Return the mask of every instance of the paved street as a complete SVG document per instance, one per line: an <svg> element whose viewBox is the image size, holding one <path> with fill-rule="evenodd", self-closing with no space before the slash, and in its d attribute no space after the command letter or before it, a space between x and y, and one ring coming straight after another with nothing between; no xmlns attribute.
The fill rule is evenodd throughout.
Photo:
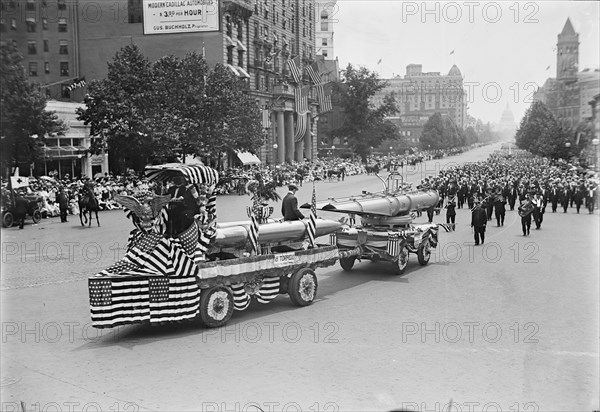
<svg viewBox="0 0 600 412"><path fill-rule="evenodd" d="M3 411L21 410L21 401L28 411L106 410L117 411L156 410L252 411L283 410L335 411L340 410L501 410L505 411L590 410L599 406L599 261L599 215L569 210L568 214L547 212L541 230L532 230L530 237L522 237L518 214L508 211L504 228L489 224L485 246L474 247L468 209L457 209L457 232L440 232L440 242L428 266L420 267L414 254L404 276L394 276L389 263L358 262L351 272L343 272L339 265L317 270L319 285L317 300L310 307L296 308L285 295L266 306L255 303L245 312L236 312L226 327L210 330L194 322L158 327L139 325L98 331L90 325L87 277L103 269L122 256L131 224L120 210L100 213L101 227L82 228L74 215L65 225L57 218L43 220L41 224L2 230L2 317L1 394ZM349 176L345 182L317 182L317 199L381 190L381 183L375 176ZM452 163L483 160L498 144L405 171L408 181L415 183ZM227 195L218 198L219 221L243 220L250 196ZM301 203L310 200L312 185L304 185L297 195ZM280 217L278 202L274 217ZM446 221L442 214L435 221Z"/></svg>

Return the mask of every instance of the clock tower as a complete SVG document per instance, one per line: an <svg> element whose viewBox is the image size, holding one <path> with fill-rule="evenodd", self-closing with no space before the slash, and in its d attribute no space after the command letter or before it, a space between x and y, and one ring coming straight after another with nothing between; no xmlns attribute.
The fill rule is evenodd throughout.
<svg viewBox="0 0 600 412"><path fill-rule="evenodd" d="M569 18L567 20L562 31L558 36L557 49L557 72L556 76L557 80L576 80L578 71L578 61L579 35L575 32Z"/></svg>

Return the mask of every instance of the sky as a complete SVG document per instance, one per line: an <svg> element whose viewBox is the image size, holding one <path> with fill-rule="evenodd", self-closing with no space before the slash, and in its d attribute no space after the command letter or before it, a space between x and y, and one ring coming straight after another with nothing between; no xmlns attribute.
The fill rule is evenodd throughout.
<svg viewBox="0 0 600 412"><path fill-rule="evenodd" d="M600 1L445 1L441 2L357 0L338 0L333 10L334 49L333 58L337 57L341 70L351 63L378 72L381 78L389 78L398 75L404 76L408 64L422 64L423 72L440 72L445 75L455 63L463 75L468 98L468 114L487 122L498 122L507 105L512 110L517 124L530 105L533 93L548 77L556 77L556 39L568 17L579 36L579 70L600 68ZM316 7L330 7L327 0L317 0Z"/></svg>

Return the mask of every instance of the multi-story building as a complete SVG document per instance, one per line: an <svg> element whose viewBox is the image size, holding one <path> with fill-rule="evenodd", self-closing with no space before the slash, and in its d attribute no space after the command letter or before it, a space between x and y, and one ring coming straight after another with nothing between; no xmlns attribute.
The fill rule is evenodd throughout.
<svg viewBox="0 0 600 412"><path fill-rule="evenodd" d="M591 117L591 109L588 103L600 90L600 73L597 68L593 70L585 69L579 72L579 35L575 31L568 18L562 30L557 37L557 69L555 78L548 78L543 86L539 88L533 96L533 101L542 101L563 125L570 128L574 128Z"/></svg>
<svg viewBox="0 0 600 412"><path fill-rule="evenodd" d="M437 112L449 117L461 129L465 127L467 119L466 94L463 87L463 77L457 66L453 65L447 75L443 75L439 72L423 72L421 64L411 64L406 67L405 77L397 76L391 79L386 79L389 85L374 97L374 101L379 104L383 102L384 96L393 91L399 111L389 118L396 123L399 128L401 136L406 137L408 141L413 143L418 141L424 125L432 114Z"/></svg>
<svg viewBox="0 0 600 412"><path fill-rule="evenodd" d="M334 59L334 23L337 21L335 17L338 10L337 0L333 0L323 3L315 3L319 5L316 10L315 15L316 48L317 55L321 55L326 59Z"/></svg>
<svg viewBox="0 0 600 412"><path fill-rule="evenodd" d="M308 76L304 71L301 85L308 91L309 113L300 119L296 111L294 92L297 85L293 82L286 61L297 56L296 62L300 66L315 62L315 0L204 0L192 6L183 6L183 2L166 2L150 0L117 0L110 2L100 2L89 0L0 0L2 42L14 42L25 58L24 62L31 82L39 83L51 99L81 102L86 91L85 82L106 77L108 70L107 64L123 46L135 43L149 60L153 61L165 55L183 56L192 51L203 53L210 67L217 63L225 64L236 75L246 80L249 93L263 110L263 124L265 128L265 142L258 154L262 161L274 163L312 158L316 153L317 130L311 116L316 112L316 105ZM77 169L86 174L96 173L96 167L91 172L81 159ZM89 147L89 135L82 143L81 148ZM105 166L106 161L95 162Z"/></svg>

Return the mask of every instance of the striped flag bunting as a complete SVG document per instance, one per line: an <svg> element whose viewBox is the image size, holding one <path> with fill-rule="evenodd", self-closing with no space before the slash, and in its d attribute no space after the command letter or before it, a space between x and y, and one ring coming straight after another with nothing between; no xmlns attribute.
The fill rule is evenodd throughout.
<svg viewBox="0 0 600 412"><path fill-rule="evenodd" d="M314 182L313 183L313 187L310 213L307 231L309 239L310 246L314 248L317 247L316 240L316 221L317 217L316 204L316 194Z"/></svg>
<svg viewBox="0 0 600 412"><path fill-rule="evenodd" d="M195 277L150 277L126 276L121 278L113 277L109 279L101 277L89 279L90 302L92 325L97 328L108 328L126 324L137 323L148 321L155 323L184 320L196 317L199 311L200 289Z"/></svg>
<svg viewBox="0 0 600 412"><path fill-rule="evenodd" d="M259 220L253 210L250 217L251 221L249 239L253 250L257 255L260 254L260 250L258 241L259 237Z"/></svg>
<svg viewBox="0 0 600 412"><path fill-rule="evenodd" d="M152 166L147 166L145 170L146 177L150 180L168 180L174 176L183 174L183 175L190 183L197 184L216 185L219 180L219 176L216 170L206 166L196 164L192 165L180 163L172 163L168 164Z"/></svg>
<svg viewBox="0 0 600 412"><path fill-rule="evenodd" d="M325 113L331 111L332 109L331 95L327 95L323 97L322 104L320 101L320 109L321 109L320 113Z"/></svg>
<svg viewBox="0 0 600 412"><path fill-rule="evenodd" d="M441 223L437 225L441 227L447 232L454 231L455 229L455 225L451 223L449 224L448 224Z"/></svg>
<svg viewBox="0 0 600 412"><path fill-rule="evenodd" d="M80 87L85 87L87 84L85 80L85 77L78 79L76 79L74 83L73 83L66 88L70 91Z"/></svg>
<svg viewBox="0 0 600 412"><path fill-rule="evenodd" d="M251 301L251 297L254 296L257 302L264 304L268 303L279 295L280 287L280 279L279 275L274 277L266 277L261 280L262 284L256 293L249 294L244 284L240 283L230 285L233 294L234 302L234 309L240 311L246 309L249 305Z"/></svg>
<svg viewBox="0 0 600 412"><path fill-rule="evenodd" d="M303 114L308 113L309 109L308 104L308 97L309 87L304 87L299 86L294 90L295 100L295 105L296 111L299 115Z"/></svg>
<svg viewBox="0 0 600 412"><path fill-rule="evenodd" d="M318 68L316 71L312 65L307 65L306 68L307 73L308 73L310 78L315 86L320 84L322 83L322 79L321 75L318 71Z"/></svg>
<svg viewBox="0 0 600 412"><path fill-rule="evenodd" d="M330 245L335 246L337 245L337 234L334 232L335 233L331 233L329 237L330 243Z"/></svg>
<svg viewBox="0 0 600 412"><path fill-rule="evenodd" d="M312 65L307 65L306 70L310 77L316 90L317 98L318 103L320 107L320 113L324 113L328 112L332 110L331 103L331 95L325 95L324 86L326 83L322 82L322 74L318 72L318 66L316 70Z"/></svg>
<svg viewBox="0 0 600 412"><path fill-rule="evenodd" d="M397 233L390 233L388 236L387 244L386 249L386 253L391 256L396 256L399 254L400 248L401 236Z"/></svg>
<svg viewBox="0 0 600 412"><path fill-rule="evenodd" d="M287 60L287 64L290 70L292 77L296 83L300 85L301 83L301 79L302 77L300 69L300 57L299 55L295 57L295 58Z"/></svg>
<svg viewBox="0 0 600 412"><path fill-rule="evenodd" d="M306 130L308 122L307 118L307 114L298 114L297 117L296 127L294 140L295 142L299 142L303 139L306 132Z"/></svg>

